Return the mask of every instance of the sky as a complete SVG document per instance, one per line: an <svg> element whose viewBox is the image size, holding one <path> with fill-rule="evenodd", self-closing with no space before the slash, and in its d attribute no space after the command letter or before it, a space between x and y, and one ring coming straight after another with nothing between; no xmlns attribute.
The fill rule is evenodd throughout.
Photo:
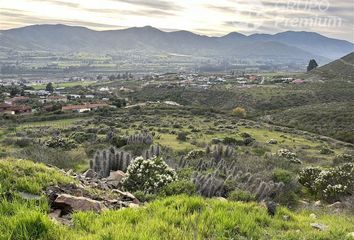
<svg viewBox="0 0 354 240"><path fill-rule="evenodd" d="M166 31L185 30L209 36L220 36L232 32L239 32L247 35L255 33L276 33L289 30L298 31L313 31L331 37L348 40L354 43L354 0L231 0L180 0L176 1L166 0L0 0L0 30L21 27L36 24L61 24L82 26L97 30L107 30L133 27L152 26Z"/></svg>

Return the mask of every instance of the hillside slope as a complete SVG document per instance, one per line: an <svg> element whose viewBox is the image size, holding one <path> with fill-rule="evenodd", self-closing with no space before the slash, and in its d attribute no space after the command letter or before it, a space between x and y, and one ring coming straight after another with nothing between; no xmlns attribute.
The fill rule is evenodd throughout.
<svg viewBox="0 0 354 240"><path fill-rule="evenodd" d="M333 78L334 79L340 78L347 79L354 79L354 52L351 53L339 59L321 67L311 72L311 75L319 75L325 78L329 79Z"/></svg>
<svg viewBox="0 0 354 240"><path fill-rule="evenodd" d="M54 222L47 216L48 207L44 196L40 199L26 200L16 197L11 200L0 199L0 239L54 239L58 240L65 239L211 239L325 239L338 240L349 239L348 234L353 230L354 218L349 216L328 215L322 214L315 220L309 217L310 213L306 212L298 214L289 211L283 208L280 209L274 219L267 214L265 209L254 203L226 202L214 199L207 200L200 197L175 196L153 202L141 208L106 211L100 214L88 212L78 212L73 215L73 226L64 226ZM1 181L0 196L7 196L10 191L15 196L21 191L28 191L35 185L34 193L39 193L39 188L44 188L51 184L64 184L69 179L55 170L23 160L3 159L0 163L0 171ZM309 225L314 222L326 225L328 229L324 231L319 231ZM52 176L51 181L44 181L48 176Z"/></svg>

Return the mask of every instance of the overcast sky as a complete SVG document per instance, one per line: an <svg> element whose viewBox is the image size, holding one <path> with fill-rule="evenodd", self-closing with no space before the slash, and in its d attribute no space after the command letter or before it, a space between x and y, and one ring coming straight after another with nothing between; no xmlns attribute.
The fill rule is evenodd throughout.
<svg viewBox="0 0 354 240"><path fill-rule="evenodd" d="M235 31L246 34L259 33L275 33L288 30L303 31L314 31L330 37L344 39L354 42L354 0L295 0L287 2L286 0L180 0L173 1L169 0L0 0L0 29L7 29L35 24L49 24L60 23L70 25L78 25L98 30L119 29L137 26L139 27L149 25L168 31L177 30L186 30L212 36L219 36Z"/></svg>

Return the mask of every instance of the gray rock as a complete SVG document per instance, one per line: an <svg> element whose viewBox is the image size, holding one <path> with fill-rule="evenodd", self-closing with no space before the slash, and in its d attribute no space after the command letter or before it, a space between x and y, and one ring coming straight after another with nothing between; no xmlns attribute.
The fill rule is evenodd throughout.
<svg viewBox="0 0 354 240"><path fill-rule="evenodd" d="M106 208L103 203L88 198L82 197L77 197L67 194L61 194L55 199L54 204L54 208L59 209L61 210L63 215L64 215L73 211L88 211L101 212L101 211L106 209Z"/></svg>
<svg viewBox="0 0 354 240"><path fill-rule="evenodd" d="M91 169L88 170L82 175L86 178L96 178L97 177L97 173L95 172Z"/></svg>
<svg viewBox="0 0 354 240"><path fill-rule="evenodd" d="M322 231L324 231L329 227L323 224L317 223L312 223L309 225L315 229Z"/></svg>

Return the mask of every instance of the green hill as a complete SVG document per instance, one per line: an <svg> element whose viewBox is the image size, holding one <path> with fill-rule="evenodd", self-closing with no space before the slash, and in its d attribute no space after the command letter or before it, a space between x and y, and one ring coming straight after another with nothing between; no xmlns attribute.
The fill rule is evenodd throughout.
<svg viewBox="0 0 354 240"><path fill-rule="evenodd" d="M354 52L352 52L342 58L332 62L317 69L311 72L311 76L318 75L326 79L332 79L330 78L336 79L340 78L344 80L349 79L353 79L354 77Z"/></svg>
<svg viewBox="0 0 354 240"><path fill-rule="evenodd" d="M67 183L73 180L58 171L40 164L36 164L22 160L6 159L8 160L0 160L0 195L2 199L0 203L0 239L85 239L326 239L330 240L341 239L350 239L347 234L353 231L354 218L347 216L330 215L318 213L317 219L310 218L310 212L294 213L281 207L273 219L266 213L266 209L255 203L246 203L222 201L217 199L206 199L199 197L177 196L158 200L139 208L129 208L121 210L108 210L100 214L88 212L78 212L73 215L73 226L65 226L55 223L47 216L48 208L46 197L42 195L41 199L25 200L18 197L19 191L27 191L38 194L44 189L50 185ZM315 230L310 224L314 222L326 225L327 229L323 231ZM13 195L12 199L5 200L9 192Z"/></svg>

